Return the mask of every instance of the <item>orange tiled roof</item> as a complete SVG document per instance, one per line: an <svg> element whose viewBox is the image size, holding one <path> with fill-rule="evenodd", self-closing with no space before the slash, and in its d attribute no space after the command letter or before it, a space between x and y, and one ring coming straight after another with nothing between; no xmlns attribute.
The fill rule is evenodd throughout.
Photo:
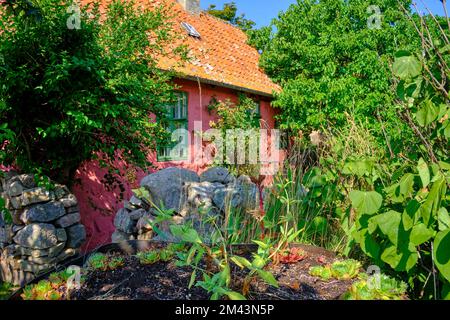
<svg viewBox="0 0 450 320"><path fill-rule="evenodd" d="M185 11L181 5L175 0L138 0L139 5L154 7L161 5L172 6L171 11L174 17L172 22L176 33L181 35L181 43L188 46L190 60L182 64L173 57L158 57L159 67L164 70L173 70L179 73L181 77L196 79L203 81L265 95L270 95L275 91L279 91L280 87L274 83L270 79L259 66L259 54L257 50L247 44L247 36L243 31L222 20L203 12L198 15L192 15ZM181 26L181 22L186 22L193 26L201 35L200 39L189 36L185 29ZM111 1L103 0L103 4ZM83 2L96 2L84 0Z"/></svg>

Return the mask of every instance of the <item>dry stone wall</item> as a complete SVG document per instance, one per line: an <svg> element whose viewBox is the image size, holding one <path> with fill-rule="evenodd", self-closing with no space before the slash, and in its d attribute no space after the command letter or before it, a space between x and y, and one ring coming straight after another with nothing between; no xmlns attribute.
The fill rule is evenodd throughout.
<svg viewBox="0 0 450 320"><path fill-rule="evenodd" d="M5 202L5 207L9 212L8 216L4 211L0 215L0 280L18 285L23 285L33 279L40 274L49 270L65 260L78 254L86 238L86 232L84 227L80 222L80 216L77 199L66 186L56 184L49 190L37 185L33 175L27 174L19 174L13 171L4 173L0 185L1 196Z"/></svg>
<svg viewBox="0 0 450 320"><path fill-rule="evenodd" d="M153 203L159 207L161 203L164 208L173 210L173 217L171 221L159 225L159 235L151 227L158 213L147 198L134 194L117 213L114 222L116 229L112 236L112 242L119 242L129 240L147 240L151 239L158 240L175 240L170 237L169 228L170 222L179 224L190 223L205 237L212 232L211 227L201 222L206 220L199 215L206 215L221 219L227 207L241 208L247 211L259 210L259 191L256 185L246 176L234 177L226 168L218 167L211 168L199 176L195 172L180 168L173 167L158 171L142 179L140 185L148 191Z"/></svg>

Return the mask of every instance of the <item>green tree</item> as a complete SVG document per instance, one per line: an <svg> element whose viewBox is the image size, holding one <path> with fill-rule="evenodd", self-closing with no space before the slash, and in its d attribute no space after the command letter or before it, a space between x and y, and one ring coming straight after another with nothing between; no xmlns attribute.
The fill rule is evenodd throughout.
<svg viewBox="0 0 450 320"><path fill-rule="evenodd" d="M152 121L151 114L163 117L163 105L172 100L174 86L170 83L171 75L158 69L154 57L161 54L182 54L180 47L170 52L164 49L173 39L168 8L160 7L151 10L133 8L134 1L114 1L108 7L107 13L101 16L97 4L75 8L71 1L37 0L33 1L10 1L5 3L0 18L0 92L0 136L2 140L1 163L8 165L15 165L26 171L40 171L58 181L69 182L78 166L85 160L101 158L101 163L112 168L115 160L122 159L130 163L144 167L148 165L147 155L157 142L165 138L164 130L160 123Z"/></svg>
<svg viewBox="0 0 450 320"><path fill-rule="evenodd" d="M233 25L238 27L244 31L250 30L255 26L255 22L246 18L245 19L245 14L237 15L237 6L235 2L225 3L222 9L217 9L215 5L211 4L206 11L210 14L221 19L229 22Z"/></svg>
<svg viewBox="0 0 450 320"><path fill-rule="evenodd" d="M398 123L394 102L396 97L393 87L391 67L394 56L399 47L416 48L420 46L418 37L412 37L413 29L407 22L396 0L375 0L369 3L364 0L320 0L298 0L296 4L291 5L286 12L280 14L271 27L255 34L253 41L262 52L261 65L274 80L282 85L284 91L276 96L275 106L281 108L282 112L280 119L285 128L301 129L307 132L325 127L341 127L347 123L347 113L362 121L367 120L371 130L382 140L388 136L392 140L397 139L403 146L405 134L413 135ZM411 1L402 0L406 8Z"/></svg>

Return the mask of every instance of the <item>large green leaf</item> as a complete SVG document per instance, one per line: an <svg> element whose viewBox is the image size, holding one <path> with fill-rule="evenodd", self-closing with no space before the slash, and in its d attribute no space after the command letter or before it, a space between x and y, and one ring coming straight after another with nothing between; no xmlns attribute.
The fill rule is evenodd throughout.
<svg viewBox="0 0 450 320"><path fill-rule="evenodd" d="M270 272L260 269L258 270L257 271L258 275L266 282L271 285L278 288L279 286L277 281L274 276Z"/></svg>
<svg viewBox="0 0 450 320"><path fill-rule="evenodd" d="M384 250L381 256L382 260L387 263L393 268L398 271L408 271L412 269L416 264L418 260L418 254L414 247L409 250L405 250L399 251L396 246L390 246Z"/></svg>
<svg viewBox="0 0 450 320"><path fill-rule="evenodd" d="M435 263L437 267L443 276L448 281L450 281L450 229L444 231L440 231L436 236L434 243L434 253L433 251Z"/></svg>
<svg viewBox="0 0 450 320"><path fill-rule="evenodd" d="M445 300L450 300L450 283L445 283L442 290L442 299Z"/></svg>
<svg viewBox="0 0 450 320"><path fill-rule="evenodd" d="M187 228L183 226L175 225L171 225L173 226L170 226L171 233L176 237L180 238L182 241L192 243L202 243L202 242L196 230L191 228Z"/></svg>
<svg viewBox="0 0 450 320"><path fill-rule="evenodd" d="M396 203L400 203L404 202L406 198L410 198L412 196L414 189L414 182L415 174L408 173L403 176L398 183L391 186L385 188L385 191L392 202Z"/></svg>
<svg viewBox="0 0 450 320"><path fill-rule="evenodd" d="M374 163L372 160L366 159L365 160L347 161L344 165L343 170L342 168L342 173L348 175L356 175L361 177L365 175L367 175L371 173L373 169Z"/></svg>
<svg viewBox="0 0 450 320"><path fill-rule="evenodd" d="M450 216L446 208L442 207L438 212L438 227L440 231L444 231L445 230L450 229Z"/></svg>
<svg viewBox="0 0 450 320"><path fill-rule="evenodd" d="M425 224L421 223L413 227L410 236L410 240L413 245L417 246L427 241L431 238L432 238L434 234L433 230L427 228Z"/></svg>
<svg viewBox="0 0 450 320"><path fill-rule="evenodd" d="M398 241L398 237L401 220L401 213L394 211L390 211L383 214L380 214L375 216L369 220L369 232L373 233L377 226L383 234L385 234L394 245L397 245Z"/></svg>
<svg viewBox="0 0 450 320"><path fill-rule="evenodd" d="M396 76L402 79L409 79L414 78L420 75L422 70L422 66L419 60L412 56L402 56L396 58L393 65L393 71Z"/></svg>
<svg viewBox="0 0 450 320"><path fill-rule="evenodd" d="M373 214L377 212L381 206L383 198L380 194L374 191L367 192L352 190L349 195L353 207L361 214Z"/></svg>
<svg viewBox="0 0 450 320"><path fill-rule="evenodd" d="M370 257L376 260L380 259L380 254L381 250L380 246L373 236L369 234L367 229L363 229L359 234L359 241L357 241L360 245L364 253L365 253Z"/></svg>
<svg viewBox="0 0 450 320"><path fill-rule="evenodd" d="M418 123L423 127L428 125L435 121L437 117L439 112L439 108L436 106L434 104L431 100L425 100L421 105L419 109L416 113L416 118Z"/></svg>
<svg viewBox="0 0 450 320"><path fill-rule="evenodd" d="M418 213L419 213L420 203L415 199L413 199L408 202L402 215L402 220L403 226L405 230L409 230L416 224L420 217Z"/></svg>
<svg viewBox="0 0 450 320"><path fill-rule="evenodd" d="M417 170L418 168L419 175L421 179L422 183L423 188L427 187L430 182L430 172L428 166L425 161L421 158L418 163Z"/></svg>
<svg viewBox="0 0 450 320"><path fill-rule="evenodd" d="M231 258L231 262L232 261L242 269L246 267L250 269L252 268L252 263L245 258L244 257L236 256L232 256Z"/></svg>

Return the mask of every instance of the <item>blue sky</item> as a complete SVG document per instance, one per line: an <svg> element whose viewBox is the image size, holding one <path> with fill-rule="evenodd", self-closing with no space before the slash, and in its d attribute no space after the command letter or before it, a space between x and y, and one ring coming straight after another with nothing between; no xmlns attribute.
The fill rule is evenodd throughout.
<svg viewBox="0 0 450 320"><path fill-rule="evenodd" d="M286 10L289 6L291 4L296 2L296 0L234 0L237 5L240 13L245 13L248 18L255 21L257 23L257 27L268 25L272 19L278 17L278 12ZM425 3L435 13L443 15L442 3L438 0L416 0L417 4ZM201 0L201 6L205 9L211 4L215 4L218 8L222 7L224 3L232 2L233 0ZM450 10L449 5L446 7ZM367 1L370 5L370 1Z"/></svg>

